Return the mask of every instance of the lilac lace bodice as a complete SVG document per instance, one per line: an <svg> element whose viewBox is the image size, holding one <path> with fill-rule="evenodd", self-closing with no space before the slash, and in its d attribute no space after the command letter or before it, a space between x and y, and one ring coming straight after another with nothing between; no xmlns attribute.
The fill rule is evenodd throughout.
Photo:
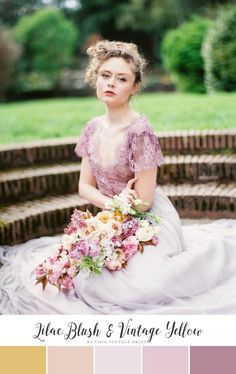
<svg viewBox="0 0 236 374"><path fill-rule="evenodd" d="M157 138L153 131L149 121L146 116L141 114L132 120L122 133L121 140L116 146L112 146L113 150L107 148L110 145L103 141L100 136L102 131L101 122L101 117L96 117L86 123L83 129L75 148L75 152L78 157L84 157L88 156L92 173L96 179L97 187L102 193L110 197L120 193L127 183L129 179L131 179L135 176L135 172L161 165L164 161L160 146ZM102 160L103 151L102 144L103 142L109 153L108 157L113 154L106 166Z"/></svg>

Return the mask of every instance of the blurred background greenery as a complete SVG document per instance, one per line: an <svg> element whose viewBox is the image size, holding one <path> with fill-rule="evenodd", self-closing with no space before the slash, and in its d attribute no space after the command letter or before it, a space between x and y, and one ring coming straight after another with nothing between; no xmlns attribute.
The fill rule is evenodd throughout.
<svg viewBox="0 0 236 374"><path fill-rule="evenodd" d="M136 43L149 62L143 92L134 99L133 105L140 111L148 114L157 130L195 128L193 129L235 127L236 69L236 1L204 0L117 0L0 0L0 143L17 142L38 138L57 137L76 134L85 121L102 111L102 106L92 97L95 93L83 82L84 72L87 64L86 47L100 39L121 40Z"/></svg>

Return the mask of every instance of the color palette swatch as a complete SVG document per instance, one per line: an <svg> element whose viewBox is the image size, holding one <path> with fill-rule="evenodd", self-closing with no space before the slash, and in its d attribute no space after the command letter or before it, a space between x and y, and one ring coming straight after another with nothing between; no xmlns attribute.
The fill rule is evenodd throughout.
<svg viewBox="0 0 236 374"><path fill-rule="evenodd" d="M188 347L143 347L143 374L188 374Z"/></svg>
<svg viewBox="0 0 236 374"><path fill-rule="evenodd" d="M95 348L95 374L112 374L141 374L141 347L117 347L99 347Z"/></svg>
<svg viewBox="0 0 236 374"><path fill-rule="evenodd" d="M236 374L236 347L157 347L105 346L100 347L0 347L0 372L6 374L63 374L67 373L74 374L183 374Z"/></svg>
<svg viewBox="0 0 236 374"><path fill-rule="evenodd" d="M64 374L68 373L73 374L93 374L93 347L48 347L48 374Z"/></svg>
<svg viewBox="0 0 236 374"><path fill-rule="evenodd" d="M46 347L0 347L0 373L7 374L46 374Z"/></svg>
<svg viewBox="0 0 236 374"><path fill-rule="evenodd" d="M190 373L193 374L224 374L222 373L229 374L236 374L236 347L190 347L190 358L191 356L190 365Z"/></svg>

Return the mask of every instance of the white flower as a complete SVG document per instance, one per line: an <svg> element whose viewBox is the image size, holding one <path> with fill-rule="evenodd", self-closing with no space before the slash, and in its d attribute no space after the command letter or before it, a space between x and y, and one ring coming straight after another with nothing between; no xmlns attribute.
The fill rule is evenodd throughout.
<svg viewBox="0 0 236 374"><path fill-rule="evenodd" d="M106 204L105 208L107 209L111 209L111 211L118 210L122 212L124 214L128 214L131 208L131 204L127 197L121 193L118 195L114 195L113 199L109 201Z"/></svg>
<svg viewBox="0 0 236 374"><path fill-rule="evenodd" d="M112 220L111 220L106 223L103 223L100 228L100 234L101 234L105 235L106 239L109 239L113 237L117 233L119 226L117 222Z"/></svg>
<svg viewBox="0 0 236 374"><path fill-rule="evenodd" d="M145 241L143 242L151 240L152 238L155 234L155 230L150 226L146 228L142 228L142 227L137 230L135 235L139 241Z"/></svg>
<svg viewBox="0 0 236 374"><path fill-rule="evenodd" d="M140 223L141 227L146 228L150 226L149 222L146 220L141 220Z"/></svg>
<svg viewBox="0 0 236 374"><path fill-rule="evenodd" d="M61 243L64 248L68 250L72 249L71 248L71 245L75 242L78 237L77 231L76 233L70 234L71 235L66 234L65 233L62 237Z"/></svg>
<svg viewBox="0 0 236 374"><path fill-rule="evenodd" d="M159 227L160 226L155 225L153 228L154 232L155 230L155 235L158 235L160 230Z"/></svg>

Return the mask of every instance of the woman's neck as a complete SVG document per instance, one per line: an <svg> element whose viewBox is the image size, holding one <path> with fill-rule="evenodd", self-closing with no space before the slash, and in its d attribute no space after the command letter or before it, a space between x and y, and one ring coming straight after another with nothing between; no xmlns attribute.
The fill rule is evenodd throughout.
<svg viewBox="0 0 236 374"><path fill-rule="evenodd" d="M136 112L128 106L126 107L116 107L118 108L111 107L113 108L108 107L106 108L106 112L104 116L105 122L106 120L107 125L112 126L117 126L121 125L125 122L132 118L135 114Z"/></svg>

